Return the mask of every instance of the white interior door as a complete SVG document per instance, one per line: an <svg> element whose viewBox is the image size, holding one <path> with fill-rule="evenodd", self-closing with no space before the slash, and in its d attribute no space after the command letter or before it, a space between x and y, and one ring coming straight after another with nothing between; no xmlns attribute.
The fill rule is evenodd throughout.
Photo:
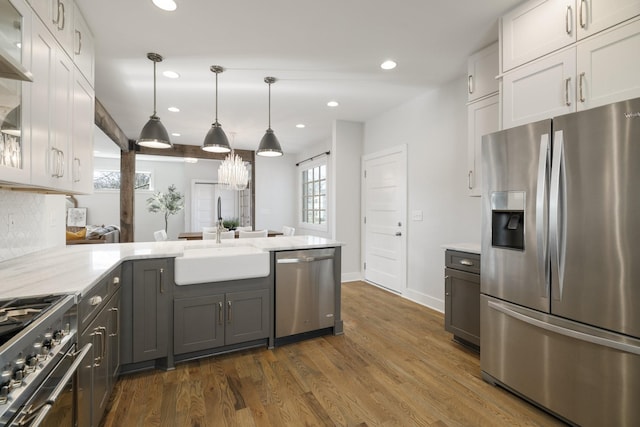
<svg viewBox="0 0 640 427"><path fill-rule="evenodd" d="M201 181L195 180L192 185L192 191L191 230L192 232L202 231L202 227L214 226L217 219L217 198L221 197L221 211L223 219L238 218L238 206L237 195L235 191L222 189L217 183L209 181Z"/></svg>
<svg viewBox="0 0 640 427"><path fill-rule="evenodd" d="M385 151L372 154L363 157L363 178L364 234L364 276L366 280L394 291L402 293L406 285L406 231L407 167L406 146L400 146Z"/></svg>

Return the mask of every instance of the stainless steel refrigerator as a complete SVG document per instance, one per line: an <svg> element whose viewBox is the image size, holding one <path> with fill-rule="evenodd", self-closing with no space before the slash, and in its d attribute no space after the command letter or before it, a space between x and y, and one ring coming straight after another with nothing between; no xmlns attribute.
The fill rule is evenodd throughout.
<svg viewBox="0 0 640 427"><path fill-rule="evenodd" d="M482 143L483 169L481 288L481 366L483 378L528 399L569 422L585 426L640 426L640 102L638 98L498 132L484 137Z"/></svg>

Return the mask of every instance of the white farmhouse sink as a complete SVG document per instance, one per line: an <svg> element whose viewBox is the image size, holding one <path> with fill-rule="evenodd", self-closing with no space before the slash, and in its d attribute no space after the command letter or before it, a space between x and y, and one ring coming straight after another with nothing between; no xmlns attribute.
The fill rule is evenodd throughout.
<svg viewBox="0 0 640 427"><path fill-rule="evenodd" d="M257 248L248 246L227 246L221 247L193 249L185 250L183 256L175 258L175 284L180 285L185 285L262 277L268 276L270 272L270 254Z"/></svg>

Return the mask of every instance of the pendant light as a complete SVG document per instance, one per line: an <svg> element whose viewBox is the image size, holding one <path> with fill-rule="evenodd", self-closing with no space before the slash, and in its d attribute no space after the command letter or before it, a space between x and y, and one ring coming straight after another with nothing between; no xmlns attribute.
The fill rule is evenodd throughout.
<svg viewBox="0 0 640 427"><path fill-rule="evenodd" d="M156 53L148 53L146 57L154 63L154 101L153 114L143 128L137 141L138 145L151 148L157 148L164 149L173 147L172 143L170 142L168 134L164 126L160 121L160 119L156 114L156 63L162 61L163 57Z"/></svg>
<svg viewBox="0 0 640 427"><path fill-rule="evenodd" d="M224 71L223 67L214 65L209 68L215 75L215 121L205 137L203 144L201 148L205 151L219 153L227 153L231 151L231 149L226 135L218 121L218 75Z"/></svg>
<svg viewBox="0 0 640 427"><path fill-rule="evenodd" d="M268 157L275 157L283 155L280 144L271 127L271 113L270 109L271 101L271 84L276 83L276 78L272 77L265 77L264 81L269 85L269 126L265 134L261 140L256 154L261 156Z"/></svg>

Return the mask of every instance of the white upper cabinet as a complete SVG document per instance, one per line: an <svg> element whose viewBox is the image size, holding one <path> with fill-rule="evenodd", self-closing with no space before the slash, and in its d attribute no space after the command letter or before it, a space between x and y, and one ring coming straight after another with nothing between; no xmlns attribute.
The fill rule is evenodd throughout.
<svg viewBox="0 0 640 427"><path fill-rule="evenodd" d="M468 102L474 101L494 93L498 92L499 87L496 77L499 73L499 50L497 42L468 57Z"/></svg>
<svg viewBox="0 0 640 427"><path fill-rule="evenodd" d="M502 17L501 24L502 59L502 71L505 72L536 59L630 19L640 14L640 0L530 0L513 9Z"/></svg>
<svg viewBox="0 0 640 427"><path fill-rule="evenodd" d="M74 4L73 0L28 0L37 14L69 56L72 55L74 43L74 20L73 16L74 12Z"/></svg>
<svg viewBox="0 0 640 427"><path fill-rule="evenodd" d="M640 20L636 20L601 33L578 44L577 49L577 109L582 110L640 96Z"/></svg>
<svg viewBox="0 0 640 427"><path fill-rule="evenodd" d="M504 129L568 113L575 111L576 63L576 54L575 48L570 48L548 56L540 60L519 68L503 76L502 99L502 125Z"/></svg>
<svg viewBox="0 0 640 427"><path fill-rule="evenodd" d="M73 81L73 65L70 59L63 51L51 34L40 21L34 20L33 25L32 50L32 72L34 77L31 89L31 183L39 187L60 190L70 190L72 186L70 162L71 162L71 132Z"/></svg>
<svg viewBox="0 0 640 427"><path fill-rule="evenodd" d="M94 38L85 20L77 6L75 6L74 14L74 36L73 57L73 61L92 87L94 86L94 71L95 55Z"/></svg>
<svg viewBox="0 0 640 427"><path fill-rule="evenodd" d="M28 184L30 180L30 99L31 83L0 77L0 182L14 182L22 184ZM0 7L4 15L0 18L0 47L13 59L20 64L27 70L31 70L31 8L22 0L0 0Z"/></svg>
<svg viewBox="0 0 640 427"><path fill-rule="evenodd" d="M640 0L576 0L577 6L577 34L579 40L617 24L640 14Z"/></svg>
<svg viewBox="0 0 640 427"><path fill-rule="evenodd" d="M519 5L503 16L501 21L502 63L502 71L504 72L566 46L576 41L575 0L532 0Z"/></svg>
<svg viewBox="0 0 640 427"><path fill-rule="evenodd" d="M468 151L467 156L468 166L467 183L468 195L473 196L481 196L482 184L482 167L481 146L482 136L499 130L499 95L497 94L469 104L467 105L468 128Z"/></svg>
<svg viewBox="0 0 640 427"><path fill-rule="evenodd" d="M87 81L76 69L74 81L73 102L73 135L71 173L73 181L73 192L78 193L89 194L93 192L93 147L94 125L94 110L95 106L93 90Z"/></svg>

